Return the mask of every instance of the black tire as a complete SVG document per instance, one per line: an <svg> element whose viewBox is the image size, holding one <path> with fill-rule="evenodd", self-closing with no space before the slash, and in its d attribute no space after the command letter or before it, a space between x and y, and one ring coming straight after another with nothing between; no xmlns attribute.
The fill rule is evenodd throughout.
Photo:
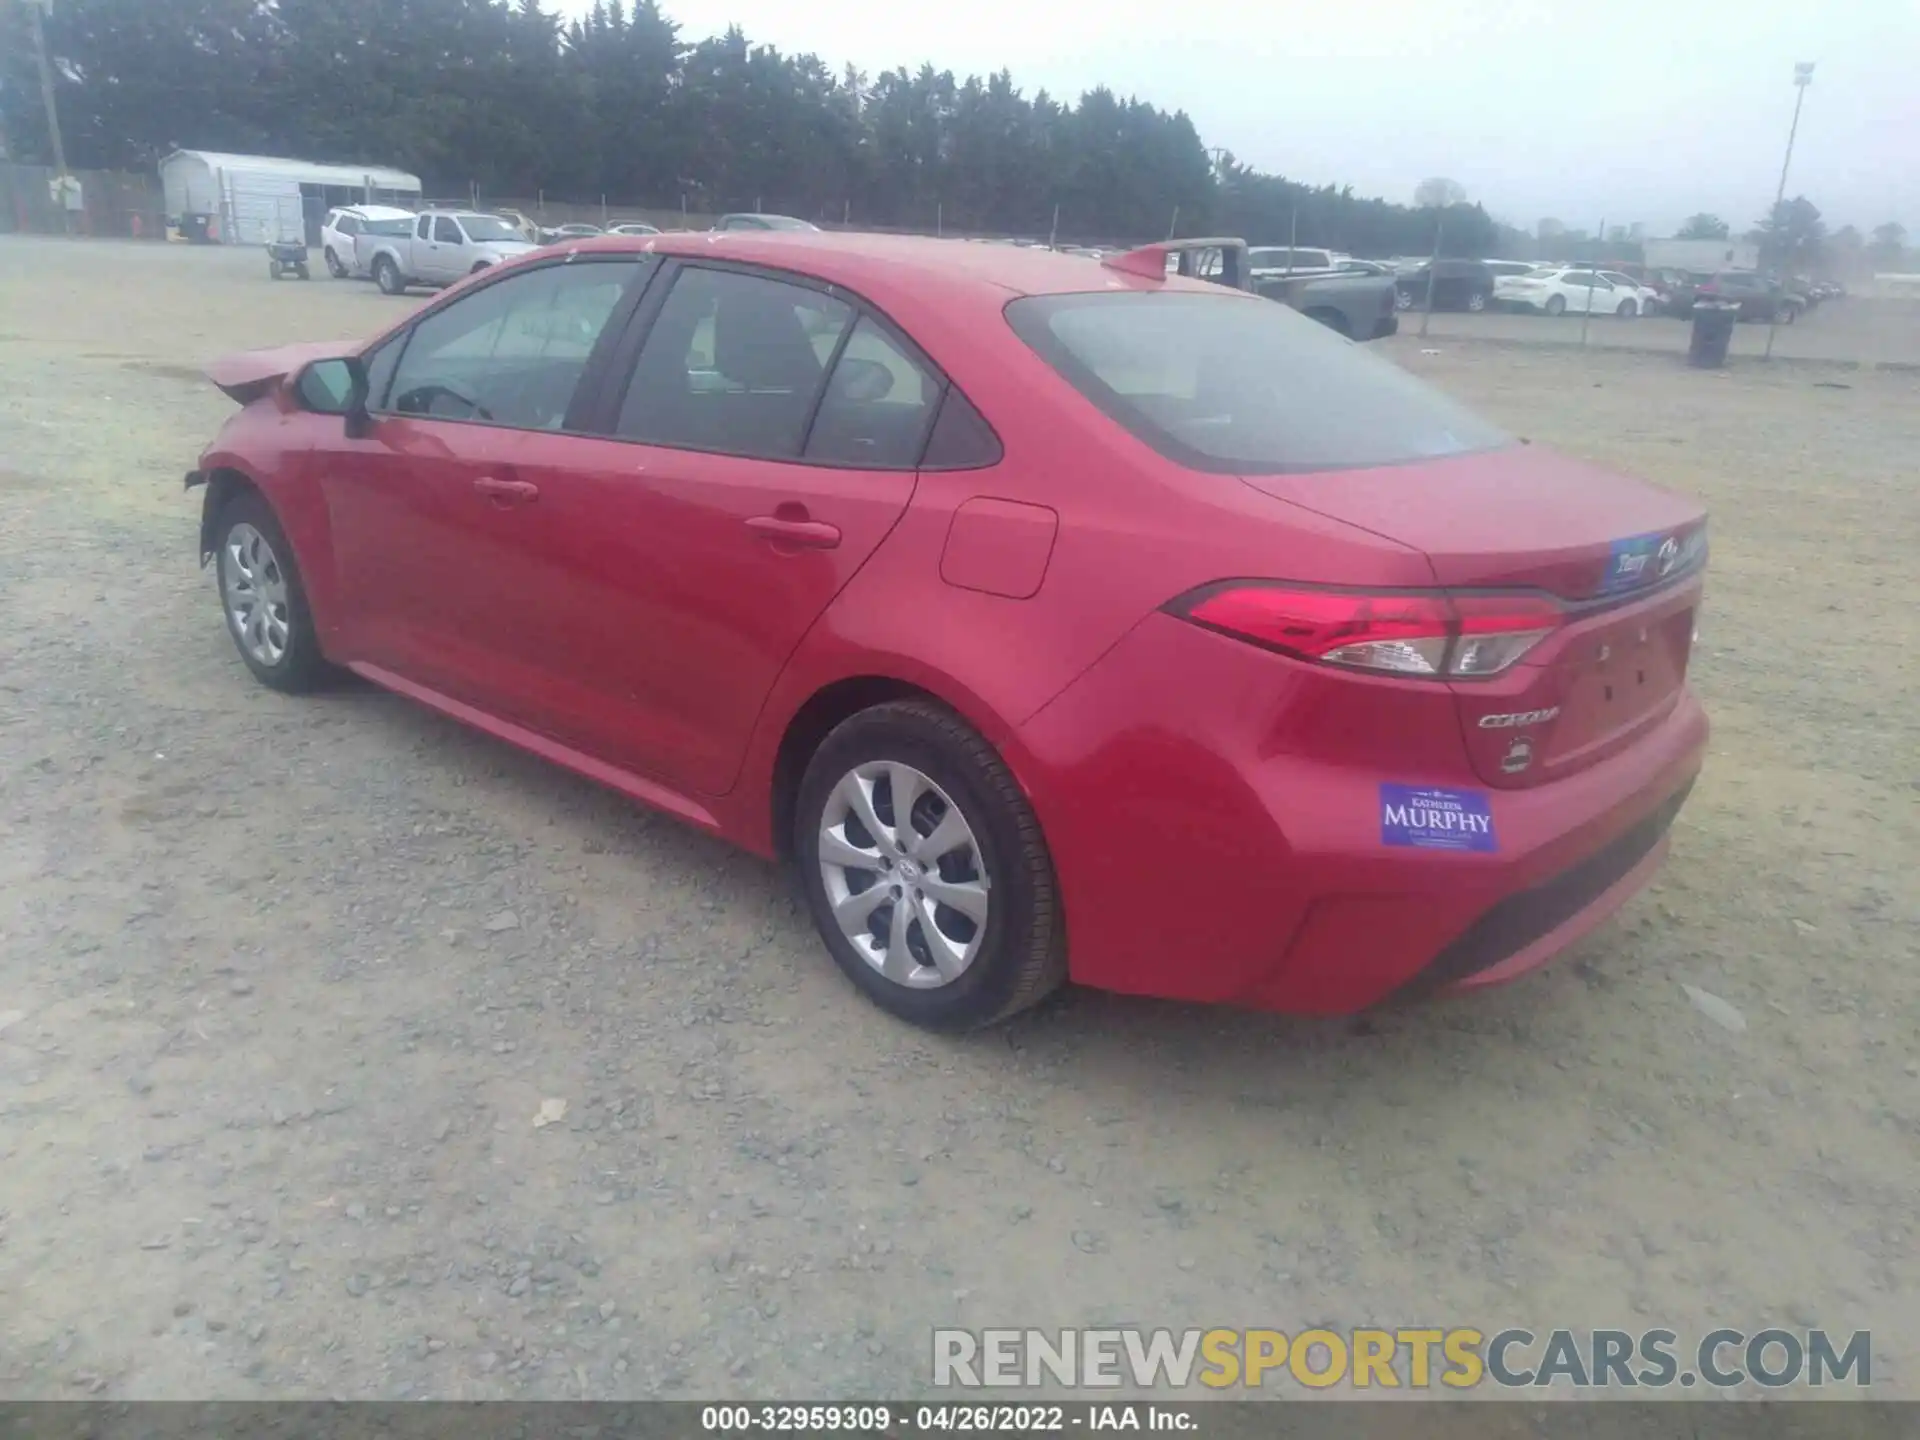
<svg viewBox="0 0 1920 1440"><path fill-rule="evenodd" d="M929 701L898 701L872 707L845 720L826 737L807 766L796 803L792 851L808 904L824 942L841 970L876 1004L898 1018L929 1029L959 1032L991 1024L1041 1001L1066 979L1064 924L1053 867L1038 821L1006 766L986 740L945 707ZM915 988L885 976L857 951L835 921L820 863L821 831L838 785L857 766L892 760L913 767L946 794L971 830L990 897L980 948L958 976L934 988Z"/></svg>
<svg viewBox="0 0 1920 1440"><path fill-rule="evenodd" d="M1780 306L1779 323L1783 325L1792 325L1795 321L1799 312L1798 307L1791 305Z"/></svg>
<svg viewBox="0 0 1920 1440"><path fill-rule="evenodd" d="M477 275L492 267L488 262L483 261L475 264L470 270L469 275Z"/></svg>
<svg viewBox="0 0 1920 1440"><path fill-rule="evenodd" d="M1342 313L1334 309L1323 307L1318 307L1301 312L1307 317L1314 320L1339 334L1350 338L1351 333L1346 319Z"/></svg>
<svg viewBox="0 0 1920 1440"><path fill-rule="evenodd" d="M341 262L333 248L329 246L325 248L324 257L329 274L336 279L347 279L349 273L346 266Z"/></svg>
<svg viewBox="0 0 1920 1440"><path fill-rule="evenodd" d="M287 693L302 693L323 684L333 671L321 652L293 549L269 504L256 490L241 490L224 506L215 522L214 579L227 629L243 662L261 683ZM270 663L253 653L245 641L228 600L227 581L231 546L236 543L236 530L247 525L264 539L285 590L285 646L277 660Z"/></svg>
<svg viewBox="0 0 1920 1440"><path fill-rule="evenodd" d="M407 287L405 277L400 274L397 264L389 255L379 255L373 264L373 279L382 293L391 296L398 296L404 293Z"/></svg>
<svg viewBox="0 0 1920 1440"><path fill-rule="evenodd" d="M1616 312L1617 316L1624 319L1636 318L1638 311L1637 303L1630 299L1621 302Z"/></svg>
<svg viewBox="0 0 1920 1440"><path fill-rule="evenodd" d="M1564 314L1567 307L1565 298L1559 295L1555 295L1548 298L1543 309L1547 315L1557 317Z"/></svg>

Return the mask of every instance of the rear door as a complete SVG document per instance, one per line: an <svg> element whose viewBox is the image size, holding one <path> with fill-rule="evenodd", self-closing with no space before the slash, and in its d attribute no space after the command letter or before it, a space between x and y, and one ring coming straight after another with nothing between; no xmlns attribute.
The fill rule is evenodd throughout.
<svg viewBox="0 0 1920 1440"><path fill-rule="evenodd" d="M550 668L548 692L560 698L571 745L689 792L715 794L731 789L761 704L800 639L898 521L914 491L916 465L942 394L942 379L898 331L855 303L794 276L700 263L662 275L601 403L605 438L571 440L551 452L556 463L524 472L541 488L537 560L543 573L540 661Z"/></svg>

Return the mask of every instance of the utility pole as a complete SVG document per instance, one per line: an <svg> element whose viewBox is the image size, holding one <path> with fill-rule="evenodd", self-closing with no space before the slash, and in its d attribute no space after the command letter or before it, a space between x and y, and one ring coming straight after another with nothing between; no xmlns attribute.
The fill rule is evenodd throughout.
<svg viewBox="0 0 1920 1440"><path fill-rule="evenodd" d="M1798 62L1794 69L1794 83L1796 87L1796 100L1774 207L1770 217L1777 241L1780 237L1781 213L1790 164L1806 90L1810 86L1815 66L1814 62ZM1777 328L1779 304L1775 303L1769 324L1765 358L1771 358Z"/></svg>
<svg viewBox="0 0 1920 1440"><path fill-rule="evenodd" d="M64 182L69 173L58 118L53 75L45 39L42 11L50 8L51 0L25 0L34 42L41 90L52 151L57 182ZM58 203L64 232L71 232L71 217L66 205L65 185L60 183Z"/></svg>

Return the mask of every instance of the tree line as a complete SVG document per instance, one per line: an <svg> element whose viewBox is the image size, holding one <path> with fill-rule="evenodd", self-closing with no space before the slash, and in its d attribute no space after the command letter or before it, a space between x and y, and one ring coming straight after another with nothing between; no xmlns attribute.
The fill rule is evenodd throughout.
<svg viewBox="0 0 1920 1440"><path fill-rule="evenodd" d="M1780 201L1744 237L1758 245L1763 266L1808 273L1828 266L1855 271L1863 260L1877 266L1898 267L1905 261L1907 230L1895 220L1876 226L1868 238L1851 224L1829 232L1819 209L1802 195ZM1727 221L1708 211L1689 216L1676 235L1683 239L1728 239L1733 228Z"/></svg>
<svg viewBox="0 0 1920 1440"><path fill-rule="evenodd" d="M65 146L72 167L147 170L173 148L194 148L397 165L423 176L431 193L597 201L704 212L760 208L855 225L1045 235L1058 223L1060 238L1134 240L1221 233L1377 255L1427 253L1492 255L1504 232L1449 181L1423 190L1412 207L1262 172L1203 142L1189 116L1098 87L1071 101L1021 89L1008 72L960 78L929 63L872 74L751 42L739 28L690 45L655 0L606 0L569 23L532 0L61 0L44 19ZM51 158L24 5L0 3L0 126L17 159Z"/></svg>

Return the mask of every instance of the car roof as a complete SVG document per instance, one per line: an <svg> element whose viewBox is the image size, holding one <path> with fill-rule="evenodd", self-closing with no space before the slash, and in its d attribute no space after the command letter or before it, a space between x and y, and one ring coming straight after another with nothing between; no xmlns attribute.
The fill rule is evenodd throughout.
<svg viewBox="0 0 1920 1440"><path fill-rule="evenodd" d="M932 287L945 294L987 301L997 309L1015 296L1101 291L1182 289L1202 293L1236 293L1209 282L1178 277L1153 278L1086 263L1086 258L1026 247L977 245L933 237L821 231L707 231L648 236L604 236L580 243L580 253L649 252L693 258L712 258L788 269L862 293L891 308L888 296Z"/></svg>
<svg viewBox="0 0 1920 1440"><path fill-rule="evenodd" d="M413 218L416 212L397 207L370 205L351 205L336 207L340 214L353 214L365 219L378 220Z"/></svg>

